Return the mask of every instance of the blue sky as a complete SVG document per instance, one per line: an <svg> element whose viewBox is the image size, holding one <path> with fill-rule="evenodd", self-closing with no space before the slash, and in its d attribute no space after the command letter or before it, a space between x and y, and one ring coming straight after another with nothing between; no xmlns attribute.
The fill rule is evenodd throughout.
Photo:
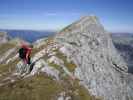
<svg viewBox="0 0 133 100"><path fill-rule="evenodd" d="M26 29L45 30L58 30L66 26L72 22L80 18L80 16L89 15L94 15L98 16L101 22L108 31L113 32L133 32L133 0L0 0L0 28L5 29Z"/></svg>

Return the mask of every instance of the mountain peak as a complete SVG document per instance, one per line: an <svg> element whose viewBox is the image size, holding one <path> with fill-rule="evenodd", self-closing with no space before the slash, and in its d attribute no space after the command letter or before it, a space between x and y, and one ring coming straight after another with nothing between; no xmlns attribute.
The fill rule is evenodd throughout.
<svg viewBox="0 0 133 100"><path fill-rule="evenodd" d="M93 15L89 16L84 16L82 17L78 20L74 22L68 26L64 28L64 29L59 32L59 34L63 34L65 32L66 34L66 32L70 33L71 31L71 33L84 32L89 32L87 31L92 32L96 32L97 33L105 31L104 30L103 26L101 25L97 17Z"/></svg>
<svg viewBox="0 0 133 100"><path fill-rule="evenodd" d="M77 66L76 70L75 71L75 75L80 78L79 79L83 80L83 84L87 84L86 85L93 95L102 96L106 100L122 100L122 98L126 98L127 94L124 95L120 93L122 93L124 88L125 91L128 87L128 85L123 84L123 81L126 83L126 81L123 77L122 81L120 76L121 76L125 77L125 73L127 73L127 68L126 64L119 54L116 50L112 42L112 40L110 36L107 31L105 31L103 27L100 23L97 17L93 16L86 16L79 19L81 20L76 21L67 27L62 30L56 37L56 42L63 45L70 53L70 57L74 60L74 62ZM118 86L119 90L115 88ZM120 91L119 93L115 91Z"/></svg>
<svg viewBox="0 0 133 100"><path fill-rule="evenodd" d="M98 21L98 20L97 16L93 15L89 15L91 16L85 16L81 17L80 21L87 21L85 22L92 21L93 23L97 23Z"/></svg>

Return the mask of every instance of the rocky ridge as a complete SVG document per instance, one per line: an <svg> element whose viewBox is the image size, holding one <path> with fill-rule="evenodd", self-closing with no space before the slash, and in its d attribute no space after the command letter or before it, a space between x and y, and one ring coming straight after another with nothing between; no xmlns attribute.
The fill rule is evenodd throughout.
<svg viewBox="0 0 133 100"><path fill-rule="evenodd" d="M132 100L132 87L128 84L133 82L131 80L129 83L129 79L127 71L128 69L124 61L116 50L113 44L109 34L105 31L103 27L95 16L86 16L68 26L54 36L46 39L39 40L34 43L34 47L32 53L32 63L33 69L29 75L27 73L29 66L25 66L18 58L17 52L13 53L11 51L18 51L18 47L16 50L11 50L12 49L16 48L16 46L10 46L11 48L6 47L8 53L3 50L1 54L2 57L7 57L2 59L0 67L2 68L0 74L0 85L4 87L0 87L0 94L1 95L0 99L4 99L15 98L16 100L20 99L25 94L25 100L31 99L36 100L48 99L51 100L93 100L97 99L112 100ZM8 59L10 55L11 53L14 56L10 56L13 59ZM7 63L2 63L4 61ZM130 76L130 81L132 78ZM7 56L3 56L4 54Z"/></svg>
<svg viewBox="0 0 133 100"><path fill-rule="evenodd" d="M13 100L21 100L22 97L23 99L23 95L25 95L25 99L29 99L42 100L42 99L47 100L66 100L77 99L82 100L80 99L88 100L92 99L97 100L94 96L89 94L89 93L84 86L79 84L79 80L74 77L73 73L76 66L71 60L66 57L63 53L62 47L58 44L54 42L54 38L52 37L47 38L49 39L39 40L34 43L34 48L32 52L32 62L33 69L30 74L27 74L27 73L29 66L25 65L18 57L17 51L18 51L19 46L15 44L15 47L12 46L12 49L17 47L17 50L14 51L16 51L10 59L4 60L7 63L3 63L3 60L1 65L0 80L0 91L0 99L5 99L10 100L8 99L13 98ZM41 45L36 46L36 44L40 43L41 40ZM3 55L8 53L3 51ZM35 91L31 93L32 89ZM18 92L19 90L19 94L17 94ZM44 93L43 95L42 97L42 93ZM10 48L6 48L9 49L10 51ZM21 91L24 90L25 92ZM16 40L15 43L16 44Z"/></svg>

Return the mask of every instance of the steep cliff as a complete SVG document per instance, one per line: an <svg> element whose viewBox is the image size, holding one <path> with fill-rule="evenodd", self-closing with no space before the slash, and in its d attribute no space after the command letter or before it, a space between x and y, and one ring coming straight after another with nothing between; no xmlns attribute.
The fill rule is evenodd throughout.
<svg viewBox="0 0 133 100"><path fill-rule="evenodd" d="M55 40L60 44L69 52L68 56L72 59L77 66L75 70L75 75L80 79L83 84L85 84L88 89L91 93L95 95L104 97L105 100L125 100L132 99L128 95L128 84L125 77L127 76L127 68L126 64L120 56L118 52L116 50L114 46L110 37L109 33L105 31L103 27L95 16L88 16L82 18L78 21L70 25L59 33L57 35Z"/></svg>

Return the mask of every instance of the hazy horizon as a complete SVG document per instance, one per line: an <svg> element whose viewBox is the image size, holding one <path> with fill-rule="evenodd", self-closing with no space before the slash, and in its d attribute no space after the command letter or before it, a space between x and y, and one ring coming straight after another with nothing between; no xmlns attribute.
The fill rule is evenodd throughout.
<svg viewBox="0 0 133 100"><path fill-rule="evenodd" d="M12 31L12 30L15 30L15 31L36 31L39 32L40 31L40 32L54 32L57 33L57 32L60 32L61 30L55 30L53 29L53 30L52 29L48 29L46 30L46 29L2 29L0 28L0 32L6 32L7 30ZM126 33L126 34L133 34L133 32L122 32L122 31L109 31L107 30L109 33L111 33L111 34L125 34ZM106 30L106 29L105 29Z"/></svg>
<svg viewBox="0 0 133 100"><path fill-rule="evenodd" d="M77 20L82 16L91 15L96 15L100 20L100 21L108 32L119 32L126 33L124 32L133 33L133 19L132 21L133 15L133 5L132 7L133 1L131 0L125 0L127 1L121 0L83 0L55 0L29 0L1 0L0 3L0 29L5 29L34 30L54 30L58 31L65 27L66 26Z"/></svg>

